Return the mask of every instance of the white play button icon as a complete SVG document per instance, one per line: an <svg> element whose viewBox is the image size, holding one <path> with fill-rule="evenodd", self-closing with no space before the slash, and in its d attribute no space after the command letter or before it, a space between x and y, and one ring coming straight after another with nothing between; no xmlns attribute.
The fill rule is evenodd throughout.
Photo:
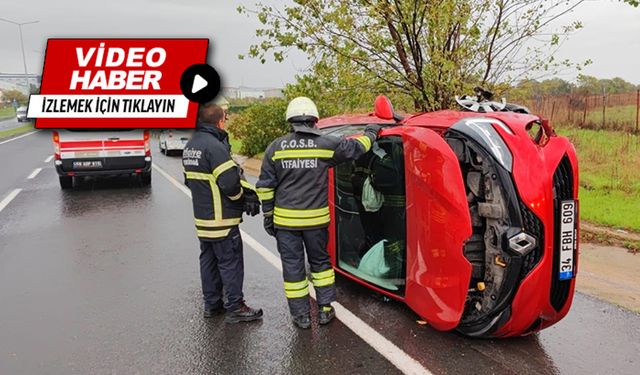
<svg viewBox="0 0 640 375"><path fill-rule="evenodd" d="M193 85L191 91L192 94L197 93L208 85L208 82L202 77L198 74L196 74L193 81Z"/></svg>
<svg viewBox="0 0 640 375"><path fill-rule="evenodd" d="M205 104L210 102L216 98L220 91L220 77L213 67L206 64L194 64L185 69L180 78L180 91L188 100L201 104Z"/></svg>

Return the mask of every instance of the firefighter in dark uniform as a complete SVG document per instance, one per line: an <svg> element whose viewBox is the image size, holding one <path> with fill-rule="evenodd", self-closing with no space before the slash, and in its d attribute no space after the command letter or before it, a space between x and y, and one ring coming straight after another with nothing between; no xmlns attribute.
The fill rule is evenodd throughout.
<svg viewBox="0 0 640 375"><path fill-rule="evenodd" d="M252 216L259 214L259 201L254 188L243 179L241 168L231 159L228 135L224 130L225 112L220 106L210 105L201 108L199 121L194 134L185 147L182 159L185 177L185 183L191 191L197 235L200 241L200 269L204 302L204 317L208 318L226 312L225 320L229 323L245 322L262 319L262 310L249 308L244 302L243 289L244 270L242 240L238 226L242 220L243 211ZM223 286L226 300L223 302Z"/></svg>
<svg viewBox="0 0 640 375"><path fill-rule="evenodd" d="M336 300L335 277L327 250L328 232L327 228L330 220L328 201L328 169L342 162L360 157L370 149L381 126L371 125L366 128L364 135L351 139L344 139L322 135L316 126L319 117L316 105L307 97L298 97L291 101L287 110L286 119L291 125L291 133L273 141L265 152L259 180L256 185L263 207L265 229L270 235L275 236L282 263L285 293L294 324L301 328L309 328L311 324L308 281L305 270L305 248L310 265L313 285L316 289L320 324L328 324L335 316L335 311L330 304Z"/></svg>

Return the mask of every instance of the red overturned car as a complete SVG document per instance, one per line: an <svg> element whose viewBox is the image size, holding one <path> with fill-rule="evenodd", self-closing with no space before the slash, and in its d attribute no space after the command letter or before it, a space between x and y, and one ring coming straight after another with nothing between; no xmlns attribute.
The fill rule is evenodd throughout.
<svg viewBox="0 0 640 375"><path fill-rule="evenodd" d="M325 133L340 137L360 133L368 123L386 124L372 150L359 160L338 165L329 175L331 218L329 251L337 272L382 294L405 303L437 330L455 330L470 337L506 337L530 334L555 324L569 312L574 292L578 250L578 167L575 149L567 138L556 135L547 121L528 113L526 108L504 102L494 102L479 96L456 98L462 109L413 114L402 118L395 114L388 98L378 97L374 114L341 116L322 119L317 126Z"/></svg>

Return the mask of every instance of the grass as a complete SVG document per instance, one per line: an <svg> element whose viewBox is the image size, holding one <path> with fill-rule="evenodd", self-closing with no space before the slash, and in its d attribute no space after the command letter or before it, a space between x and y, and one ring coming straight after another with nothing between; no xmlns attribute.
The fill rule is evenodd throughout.
<svg viewBox="0 0 640 375"><path fill-rule="evenodd" d="M604 127L605 129L628 130L634 130L636 122L637 110L635 105L629 105L625 106L606 107L605 119L606 123ZM584 124L594 128L603 128L602 124L603 122L602 109L600 108L588 112Z"/></svg>
<svg viewBox="0 0 640 375"><path fill-rule="evenodd" d="M8 107L4 107L0 108L0 120L2 120L16 117L16 112L12 106L6 106Z"/></svg>
<svg viewBox="0 0 640 375"><path fill-rule="evenodd" d="M232 149L232 153L238 154L239 153L242 146L242 141L233 137L230 132L229 134L229 142L231 146Z"/></svg>
<svg viewBox="0 0 640 375"><path fill-rule="evenodd" d="M640 137L636 135L613 131L568 128L559 129L559 133L570 138L576 147L580 166L580 202L581 218L587 221L613 227L640 231L640 173Z"/></svg>
<svg viewBox="0 0 640 375"><path fill-rule="evenodd" d="M16 128L5 130L0 130L0 139L20 134L25 133L34 129L33 125L34 124L30 123Z"/></svg>

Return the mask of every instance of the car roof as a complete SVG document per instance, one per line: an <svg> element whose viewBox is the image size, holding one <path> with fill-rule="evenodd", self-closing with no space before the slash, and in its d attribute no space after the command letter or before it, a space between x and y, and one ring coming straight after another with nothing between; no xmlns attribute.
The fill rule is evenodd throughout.
<svg viewBox="0 0 640 375"><path fill-rule="evenodd" d="M508 124L523 126L531 122L539 119L539 117L531 114L520 114L512 112L500 112L482 113L466 111L452 110L441 110L439 111L417 113L406 115L400 124L407 126L422 126L448 128L460 120L466 118L493 118L498 119ZM395 124L396 121L380 119L372 113L368 114L339 115L321 119L318 123L318 129L327 128L332 126L345 125L380 124Z"/></svg>
<svg viewBox="0 0 640 375"><path fill-rule="evenodd" d="M525 125L531 122L539 119L539 117L531 114L522 114L511 112L497 112L481 113L468 111L446 110L422 113L414 115L404 120L402 124L409 126L424 126L448 128L460 120L467 118L491 118L500 120L508 124L516 125L519 124Z"/></svg>
<svg viewBox="0 0 640 375"><path fill-rule="evenodd" d="M347 125L380 124L392 124L396 123L392 120L385 120L377 117L372 113L367 114L348 114L338 115L326 118L321 118L316 126L321 129L330 127L334 126Z"/></svg>

